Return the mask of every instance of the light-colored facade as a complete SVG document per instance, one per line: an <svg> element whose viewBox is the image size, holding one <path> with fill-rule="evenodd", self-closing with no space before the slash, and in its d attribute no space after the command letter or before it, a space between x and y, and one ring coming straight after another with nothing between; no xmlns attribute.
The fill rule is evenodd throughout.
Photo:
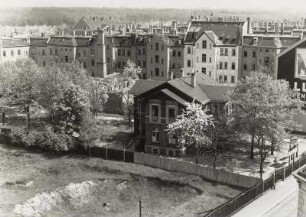
<svg viewBox="0 0 306 217"><path fill-rule="evenodd" d="M298 195L298 208L297 217L306 217L306 174L305 169L306 171L306 166L303 166L302 168L297 171L293 173L293 175L296 179L298 183L299 188Z"/></svg>
<svg viewBox="0 0 306 217"><path fill-rule="evenodd" d="M0 37L0 63L4 62L13 61L24 58L28 58L29 56L30 43L28 39L24 38L5 38L1 39Z"/></svg>

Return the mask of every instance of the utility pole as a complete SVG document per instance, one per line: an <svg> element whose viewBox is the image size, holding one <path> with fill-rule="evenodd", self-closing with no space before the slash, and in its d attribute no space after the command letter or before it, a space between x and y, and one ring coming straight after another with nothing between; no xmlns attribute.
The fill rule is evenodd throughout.
<svg viewBox="0 0 306 217"><path fill-rule="evenodd" d="M141 197L139 197L139 217L143 216L142 215L142 209L141 211L142 207L141 202Z"/></svg>

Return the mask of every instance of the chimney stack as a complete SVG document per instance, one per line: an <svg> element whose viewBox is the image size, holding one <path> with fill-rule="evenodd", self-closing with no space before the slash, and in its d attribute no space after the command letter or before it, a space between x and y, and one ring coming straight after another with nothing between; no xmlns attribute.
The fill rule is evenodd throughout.
<svg viewBox="0 0 306 217"><path fill-rule="evenodd" d="M191 86L195 88L196 86L196 72L193 72L191 75Z"/></svg>
<svg viewBox="0 0 306 217"><path fill-rule="evenodd" d="M250 17L247 17L247 34L251 34L251 24Z"/></svg>
<svg viewBox="0 0 306 217"><path fill-rule="evenodd" d="M169 73L169 80L173 80L174 76L174 72L170 70Z"/></svg>
<svg viewBox="0 0 306 217"><path fill-rule="evenodd" d="M284 23L282 21L281 26L281 35L285 34L284 33Z"/></svg>

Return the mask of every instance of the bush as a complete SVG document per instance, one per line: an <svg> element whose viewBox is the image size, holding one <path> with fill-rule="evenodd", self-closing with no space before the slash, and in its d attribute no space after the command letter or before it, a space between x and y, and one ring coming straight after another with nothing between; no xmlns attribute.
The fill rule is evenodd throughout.
<svg viewBox="0 0 306 217"><path fill-rule="evenodd" d="M35 130L27 131L23 130L13 131L11 135L11 139L13 144L24 146L27 148L32 148L30 147L37 148L43 150L53 151L58 152L65 152L70 150L75 147L74 146L72 140L73 139L69 136L61 133L55 133L49 128L45 128L44 130L40 131Z"/></svg>

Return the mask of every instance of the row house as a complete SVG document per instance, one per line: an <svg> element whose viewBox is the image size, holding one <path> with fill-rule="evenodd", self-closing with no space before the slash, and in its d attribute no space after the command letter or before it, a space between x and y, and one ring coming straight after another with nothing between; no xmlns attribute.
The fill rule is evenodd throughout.
<svg viewBox="0 0 306 217"><path fill-rule="evenodd" d="M236 85L241 71L239 63L241 56L241 47L242 35L246 33L247 29L247 25L243 22L238 21L234 22L192 21L185 36L185 49L184 70L187 75L194 72L198 73L202 73L212 78L219 85L232 86Z"/></svg>
<svg viewBox="0 0 306 217"><path fill-rule="evenodd" d="M205 107L209 108L213 115L216 116L227 111L225 109L226 101L226 93L231 90L233 90L233 87L225 86L216 86L213 79L201 73L196 73L191 75L167 81L160 81L138 80L132 88L131 92L134 96L134 131L138 146L136 148L141 151L160 155L177 156L184 156L185 152L184 148L180 147L177 142L175 136L168 134L165 130L168 124L175 121L176 117L181 114L185 107L187 102L191 102L194 101L201 104Z"/></svg>
<svg viewBox="0 0 306 217"><path fill-rule="evenodd" d="M247 72L254 71L264 70L275 77L275 63L277 55L283 50L300 40L300 36L275 36L253 35L248 35L243 37L242 54L242 59L241 63L242 67L242 77L246 76Z"/></svg>
<svg viewBox="0 0 306 217"><path fill-rule="evenodd" d="M182 70L183 66L184 54L184 50L183 37L174 35L167 35L169 36L161 35L153 35L148 38L149 41L146 46L147 50L147 73L146 75L147 79L158 80L166 81L177 77L181 77L183 72Z"/></svg>
<svg viewBox="0 0 306 217"><path fill-rule="evenodd" d="M28 58L29 54L30 44L29 40L25 38L0 38L0 63L10 61L15 61L18 59L24 58Z"/></svg>

